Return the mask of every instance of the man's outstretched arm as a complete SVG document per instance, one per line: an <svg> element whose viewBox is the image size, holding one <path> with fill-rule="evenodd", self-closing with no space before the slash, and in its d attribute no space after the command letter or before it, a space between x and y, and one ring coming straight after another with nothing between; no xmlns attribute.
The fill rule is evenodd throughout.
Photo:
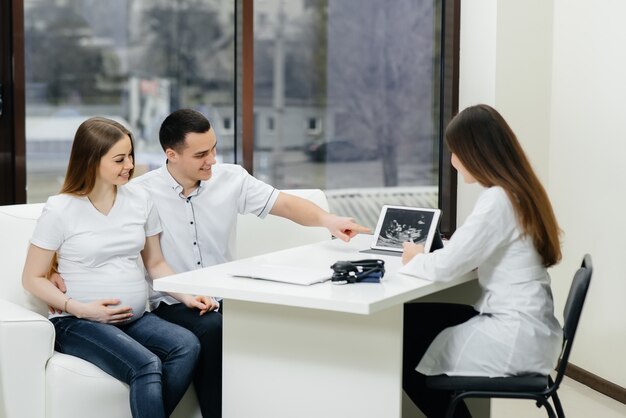
<svg viewBox="0 0 626 418"><path fill-rule="evenodd" d="M330 231L332 235L346 242L359 233L369 233L370 229L358 224L351 218L338 216L327 212L310 201L302 198L281 192L270 212L271 214L289 219L303 226L318 226L325 227Z"/></svg>

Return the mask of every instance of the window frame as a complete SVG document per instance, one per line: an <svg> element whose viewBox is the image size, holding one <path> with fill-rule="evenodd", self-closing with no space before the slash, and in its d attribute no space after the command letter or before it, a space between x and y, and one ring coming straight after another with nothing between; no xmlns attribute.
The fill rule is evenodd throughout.
<svg viewBox="0 0 626 418"><path fill-rule="evenodd" d="M0 180L0 205L6 205L26 202L26 171L25 148L25 99L24 54L24 9L23 0L8 0L0 2L0 93L2 101L2 114L0 118Z"/></svg>
<svg viewBox="0 0 626 418"><path fill-rule="evenodd" d="M443 210L440 222L440 232L448 239L456 229L457 221L457 173L451 163L451 155L445 144L444 136L445 128L454 116L459 112L459 61L460 39L460 17L461 13L460 0L442 0L442 30L441 53L442 61L441 65L440 108L439 179L438 207Z"/></svg>

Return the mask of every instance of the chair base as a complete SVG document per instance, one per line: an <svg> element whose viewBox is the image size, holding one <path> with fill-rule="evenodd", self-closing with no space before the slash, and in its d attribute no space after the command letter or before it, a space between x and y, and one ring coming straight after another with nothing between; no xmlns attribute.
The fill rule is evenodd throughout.
<svg viewBox="0 0 626 418"><path fill-rule="evenodd" d="M484 377L446 376L446 375L427 377L426 384L430 389L450 391L453 395L446 413L446 418L453 418L458 402L470 398L501 398L534 400L539 408L543 406L546 410L549 418L565 418L561 403L556 391L556 387L551 377L534 374L523 376L490 378ZM551 397L555 408L548 402Z"/></svg>

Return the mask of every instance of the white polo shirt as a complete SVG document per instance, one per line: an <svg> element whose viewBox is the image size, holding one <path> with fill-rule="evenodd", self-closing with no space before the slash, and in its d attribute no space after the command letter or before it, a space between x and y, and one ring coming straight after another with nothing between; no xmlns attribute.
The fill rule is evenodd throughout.
<svg viewBox="0 0 626 418"><path fill-rule="evenodd" d="M212 168L212 175L209 180L200 182L200 186L187 197L183 196L183 189L170 174L166 165L134 179L131 183L141 186L149 192L160 216L163 229L160 241L165 260L178 273L232 261L235 244L237 215L253 213L262 218L269 213L279 194L278 190L248 174L241 166L230 164L214 164ZM179 302L173 298L152 289L150 299L151 310L155 308L162 301L171 304Z"/></svg>

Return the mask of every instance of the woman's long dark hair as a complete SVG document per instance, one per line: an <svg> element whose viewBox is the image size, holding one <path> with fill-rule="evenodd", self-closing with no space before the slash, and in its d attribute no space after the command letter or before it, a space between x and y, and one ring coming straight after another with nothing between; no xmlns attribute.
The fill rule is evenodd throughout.
<svg viewBox="0 0 626 418"><path fill-rule="evenodd" d="M477 105L463 109L449 124L445 133L446 143L450 151L454 153L470 174L484 187L499 186L505 190L511 201L523 234L530 237L536 249L542 258L544 266L548 267L556 264L561 260L560 231L552 206L545 190L532 168L514 133L501 115L494 109L486 105Z"/></svg>
<svg viewBox="0 0 626 418"><path fill-rule="evenodd" d="M90 193L94 189L98 167L103 156L120 140L126 135L131 139L131 155L134 161L134 144L131 132L118 122L102 117L93 117L83 122L77 130L72 146L67 170L64 182L60 192L73 195L84 196ZM130 169L130 177L132 177L134 169Z"/></svg>

